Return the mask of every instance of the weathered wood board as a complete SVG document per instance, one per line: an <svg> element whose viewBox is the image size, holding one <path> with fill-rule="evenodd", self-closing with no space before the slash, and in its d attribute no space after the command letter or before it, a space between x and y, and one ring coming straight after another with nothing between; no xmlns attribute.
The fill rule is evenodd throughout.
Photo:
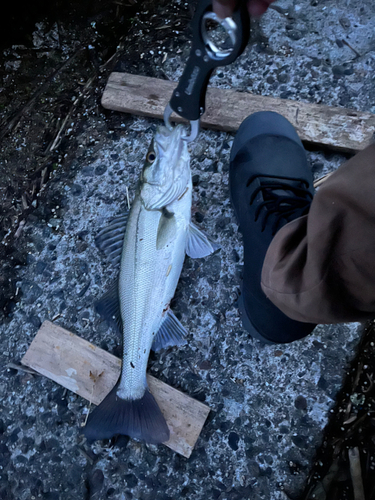
<svg viewBox="0 0 375 500"><path fill-rule="evenodd" d="M72 333L46 320L42 325L23 358L22 363L51 379L94 404L98 405L117 382L120 372L121 360ZM188 458L191 453L210 410L207 406L175 389L153 377L148 375L149 386L165 417L170 430L170 439L165 444L173 450Z"/></svg>
<svg viewBox="0 0 375 500"><path fill-rule="evenodd" d="M251 113L268 110L277 112L286 117L295 127L299 135L304 142L318 147L329 148L345 152L356 152L363 149L372 141L375 130L375 115L350 109L332 107L318 104L313 104L255 95L228 89L208 88L206 102L206 111L201 119L202 127L232 132L236 131L243 120ZM102 106L108 109L145 116L157 118L162 118L165 108L177 83L169 81L124 73L113 72L110 76L102 97ZM184 121L174 113L170 119L177 121Z"/></svg>

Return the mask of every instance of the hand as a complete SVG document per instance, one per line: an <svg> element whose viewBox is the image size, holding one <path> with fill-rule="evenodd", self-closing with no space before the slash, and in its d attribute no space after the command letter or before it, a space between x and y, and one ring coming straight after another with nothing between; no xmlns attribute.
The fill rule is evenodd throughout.
<svg viewBox="0 0 375 500"><path fill-rule="evenodd" d="M213 11L222 19L226 17L231 17L236 5L237 0L212 0ZM247 7L250 15L254 17L258 17L262 15L268 9L269 5L276 0L247 0Z"/></svg>

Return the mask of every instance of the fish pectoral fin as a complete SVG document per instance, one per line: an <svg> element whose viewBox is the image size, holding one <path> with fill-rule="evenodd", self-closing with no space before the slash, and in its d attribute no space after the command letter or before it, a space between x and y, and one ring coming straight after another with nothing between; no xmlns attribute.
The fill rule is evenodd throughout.
<svg viewBox="0 0 375 500"><path fill-rule="evenodd" d="M116 330L121 334L123 329L120 306L118 287L118 279L116 279L111 285L107 292L96 302L95 307L96 311Z"/></svg>
<svg viewBox="0 0 375 500"><path fill-rule="evenodd" d="M196 226L192 223L190 223L189 228L188 237L186 245L186 253L189 257L196 258L200 258L205 257L216 251L220 249L220 245L216 243L208 236L204 233Z"/></svg>
<svg viewBox="0 0 375 500"><path fill-rule="evenodd" d="M182 345L186 343L187 330L186 330L170 309L168 309L165 315L165 317L159 329L152 345L152 350L155 351L178 345Z"/></svg>
<svg viewBox="0 0 375 500"><path fill-rule="evenodd" d="M99 248L114 265L119 265L121 258L121 253L129 214L129 210L112 219L106 228L99 232L95 239L96 246Z"/></svg>
<svg viewBox="0 0 375 500"><path fill-rule="evenodd" d="M177 230L177 225L176 220L173 213L168 212L164 209L160 218L159 223L157 234L156 246L157 250L164 248L168 244L172 243L176 236Z"/></svg>

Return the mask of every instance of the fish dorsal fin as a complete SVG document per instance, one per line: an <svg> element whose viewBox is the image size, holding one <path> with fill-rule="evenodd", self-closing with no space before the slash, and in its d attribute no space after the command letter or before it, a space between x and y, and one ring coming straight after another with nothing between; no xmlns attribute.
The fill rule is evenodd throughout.
<svg viewBox="0 0 375 500"><path fill-rule="evenodd" d="M152 350L157 351L173 346L186 344L186 338L187 332L183 326L170 309L168 309L165 315L165 317L160 327L152 345Z"/></svg>
<svg viewBox="0 0 375 500"><path fill-rule="evenodd" d="M129 211L126 212L112 219L106 228L99 232L95 239L96 246L99 248L114 265L119 265L121 259L121 255L126 226L128 219Z"/></svg>
<svg viewBox="0 0 375 500"><path fill-rule="evenodd" d="M96 302L95 307L96 311L117 331L122 332L123 328L120 307L118 287L118 277L111 285L107 292Z"/></svg>
<svg viewBox="0 0 375 500"><path fill-rule="evenodd" d="M208 236L202 232L199 228L192 223L190 223L189 228L189 232L187 241L186 246L186 253L189 257L196 258L200 258L205 257L218 250L221 247L216 243Z"/></svg>

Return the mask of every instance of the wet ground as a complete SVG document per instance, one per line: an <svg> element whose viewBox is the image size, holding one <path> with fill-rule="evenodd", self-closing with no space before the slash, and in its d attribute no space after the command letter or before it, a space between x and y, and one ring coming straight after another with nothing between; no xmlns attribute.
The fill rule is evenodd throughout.
<svg viewBox="0 0 375 500"><path fill-rule="evenodd" d="M213 409L190 460L183 459L163 446L149 446L122 438L89 446L78 432L88 404L50 381L15 368L44 319L50 319L115 354L121 354L120 342L94 312L93 303L104 291L115 273L95 248L94 237L110 217L126 207L126 186L131 198L147 147L158 121L105 111L99 103L109 73L115 69L176 81L189 51L189 23L194 5L177 1L135 4L131 1L49 7L44 16L43 5L37 20L29 13L20 35L15 28L2 40L0 101L1 137L0 185L1 333L0 498L9 499L136 499L213 498L218 499L353 498L353 481L350 473L348 448L359 448L367 499L373 496L374 436L373 376L374 334L370 326L363 338L360 325L318 326L309 338L289 346L265 346L249 338L242 329L236 307L242 267L242 245L228 197L228 161L232 135L205 130L191 149L194 180L193 220L217 240L222 248L219 254L195 261L187 258L172 307L189 331L189 345L151 356L150 372L164 381L209 405ZM289 99L323 103L375 112L374 71L375 67L374 6L370 1L343 2L339 7L334 1L284 1L276 3L260 21L253 21L251 41L244 55L230 68L220 69L211 80L213 85ZM331 152L311 151L307 153L316 178L337 168L347 158ZM328 476L322 491L318 482Z"/></svg>

